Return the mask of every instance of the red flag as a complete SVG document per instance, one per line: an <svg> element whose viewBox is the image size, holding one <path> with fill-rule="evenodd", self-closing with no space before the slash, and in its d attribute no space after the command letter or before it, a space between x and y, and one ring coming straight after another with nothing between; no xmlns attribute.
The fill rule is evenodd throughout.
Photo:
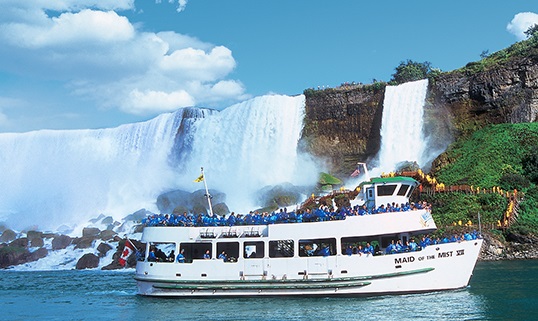
<svg viewBox="0 0 538 321"><path fill-rule="evenodd" d="M126 243L125 241L125 246L121 256L119 259L119 263L123 268L126 264L126 262L128 258L134 251L134 245L127 239Z"/></svg>

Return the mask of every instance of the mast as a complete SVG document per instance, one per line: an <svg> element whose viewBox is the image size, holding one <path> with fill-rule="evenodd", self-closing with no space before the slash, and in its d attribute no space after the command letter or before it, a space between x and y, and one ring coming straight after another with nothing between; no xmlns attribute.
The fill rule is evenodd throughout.
<svg viewBox="0 0 538 321"><path fill-rule="evenodd" d="M207 199L209 207L210 215L211 216L213 216L213 213L211 200L211 196L208 190L207 183L205 176L203 167L201 167L201 172L202 180L204 183L204 185L206 193L205 195Z"/></svg>

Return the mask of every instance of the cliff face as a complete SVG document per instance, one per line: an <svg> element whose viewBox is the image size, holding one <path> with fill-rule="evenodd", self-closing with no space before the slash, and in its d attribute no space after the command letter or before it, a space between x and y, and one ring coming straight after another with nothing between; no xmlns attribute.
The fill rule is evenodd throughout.
<svg viewBox="0 0 538 321"><path fill-rule="evenodd" d="M472 72L467 69L440 74L430 80L425 108L425 134L431 137L430 148L442 151L455 139L469 134L489 124L529 122L538 121L538 60L530 58L518 58L484 71ZM321 90L306 90L306 109L305 126L301 143L303 149L318 157L325 159L332 173L336 175L350 175L357 161L368 161L379 151L381 120L383 110L384 86L379 83L373 85ZM439 165L442 159L434 161L434 166Z"/></svg>
<svg viewBox="0 0 538 321"><path fill-rule="evenodd" d="M302 149L325 160L332 173L339 175L349 175L354 169L357 161L366 159L375 154L379 148L381 120L384 91L384 86L375 86L359 86L313 91L315 90L306 91L306 108L305 123L300 145Z"/></svg>
<svg viewBox="0 0 538 321"><path fill-rule="evenodd" d="M437 108L447 108L454 117L454 124L462 135L488 124L508 123L531 122L537 121L538 111L538 63L531 58L520 58L493 69L476 73L469 75L462 71L457 71L440 75L430 82L430 91L433 98L433 105Z"/></svg>

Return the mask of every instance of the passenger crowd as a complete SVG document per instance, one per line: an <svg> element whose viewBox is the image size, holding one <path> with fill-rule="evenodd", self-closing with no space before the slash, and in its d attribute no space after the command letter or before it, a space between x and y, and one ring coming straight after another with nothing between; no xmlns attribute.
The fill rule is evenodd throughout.
<svg viewBox="0 0 538 321"><path fill-rule="evenodd" d="M422 209L431 210L430 204L424 202L406 203L399 204L391 203L383 204L376 208L369 209L366 205L361 206L345 207L337 211L332 211L325 205L313 210L308 209L304 210L288 212L285 208L271 213L265 212L261 213L252 211L246 215L231 213L228 217L215 215L183 213L184 214L153 214L142 220L142 224L149 226L194 226L198 227L211 226L261 225L273 224L290 223L315 222L337 220L343 220L348 216L359 216L393 212L402 212Z"/></svg>
<svg viewBox="0 0 538 321"><path fill-rule="evenodd" d="M480 234L477 231L469 232L459 235L455 234L451 237L444 237L442 238L438 237L434 239L431 238L427 235L422 237L418 244L413 237L408 241L404 245L400 239L396 241L392 240L390 244L385 248L385 254L392 254L397 253L418 251L428 246L433 245L440 244L473 240L481 238Z"/></svg>

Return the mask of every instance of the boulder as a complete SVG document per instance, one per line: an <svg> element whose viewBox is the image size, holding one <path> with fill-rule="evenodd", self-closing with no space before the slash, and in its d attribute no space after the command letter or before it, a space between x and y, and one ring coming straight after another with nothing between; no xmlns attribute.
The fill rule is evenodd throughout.
<svg viewBox="0 0 538 321"><path fill-rule="evenodd" d="M98 247L97 248L98 253L99 251L99 256L102 257L106 256L107 252L112 249L112 246L106 243L100 243Z"/></svg>
<svg viewBox="0 0 538 321"><path fill-rule="evenodd" d="M76 244L75 249L83 249L90 248L93 244L96 238L93 236L82 236L84 237L72 239L72 243L75 244Z"/></svg>
<svg viewBox="0 0 538 321"><path fill-rule="evenodd" d="M27 234L28 239L32 240L34 238L43 238L43 232L32 230L30 231L28 231Z"/></svg>
<svg viewBox="0 0 538 321"><path fill-rule="evenodd" d="M10 266L17 265L26 261L26 257L29 255L29 251L25 247L11 246L5 246L0 249L0 268L6 268Z"/></svg>
<svg viewBox="0 0 538 321"><path fill-rule="evenodd" d="M76 268L78 270L98 267L99 263L99 257L94 254L90 253L88 253L84 255L77 261Z"/></svg>
<svg viewBox="0 0 538 321"><path fill-rule="evenodd" d="M106 229L108 230L101 231L98 236L101 240L106 241L112 240L113 238L117 233L112 230Z"/></svg>
<svg viewBox="0 0 538 321"><path fill-rule="evenodd" d="M33 237L35 238L30 238L30 247L42 247L44 246L44 242L43 238Z"/></svg>
<svg viewBox="0 0 538 321"><path fill-rule="evenodd" d="M93 227L85 227L84 229L83 227L82 236L85 237L94 237L98 235L101 231L97 228Z"/></svg>
<svg viewBox="0 0 538 321"><path fill-rule="evenodd" d="M29 242L28 238L24 237L23 238L19 238L14 240L10 243L10 246L14 246L26 248L28 247Z"/></svg>
<svg viewBox="0 0 538 321"><path fill-rule="evenodd" d="M47 256L48 254L48 250L45 248L42 247L31 253L30 254L28 262L35 261L36 261Z"/></svg>
<svg viewBox="0 0 538 321"><path fill-rule="evenodd" d="M72 243L72 238L66 235L57 235L52 241L52 249L55 250L64 249Z"/></svg>
<svg viewBox="0 0 538 321"><path fill-rule="evenodd" d="M9 229L5 229L0 237L0 242L5 243L11 242L12 241L16 239L16 234L13 230Z"/></svg>

